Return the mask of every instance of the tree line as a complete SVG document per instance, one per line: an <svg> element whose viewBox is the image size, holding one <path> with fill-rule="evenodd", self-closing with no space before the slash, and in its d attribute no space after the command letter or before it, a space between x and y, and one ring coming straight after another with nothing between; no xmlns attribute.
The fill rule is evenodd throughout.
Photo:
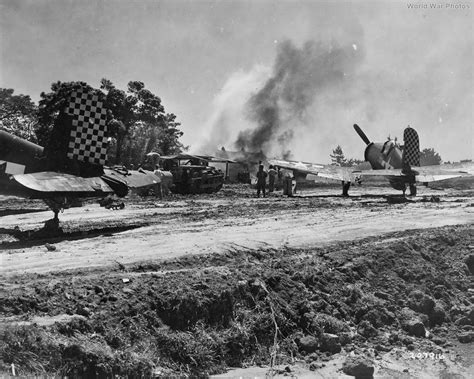
<svg viewBox="0 0 474 379"><path fill-rule="evenodd" d="M108 164L133 165L137 166L144 162L147 153L156 152L162 155L176 154L186 149L179 140L183 133L175 114L166 112L160 98L145 87L144 83L139 81L130 81L126 90L118 89L109 79L102 79L100 83L104 106L108 111L107 117L109 142L108 159ZM84 82L59 82L52 83L50 92L40 94L39 105L35 104L28 95L15 95L13 89L0 88L0 128L5 130L12 134L43 146L48 145L55 121L66 106L71 92L80 88L94 89Z"/></svg>

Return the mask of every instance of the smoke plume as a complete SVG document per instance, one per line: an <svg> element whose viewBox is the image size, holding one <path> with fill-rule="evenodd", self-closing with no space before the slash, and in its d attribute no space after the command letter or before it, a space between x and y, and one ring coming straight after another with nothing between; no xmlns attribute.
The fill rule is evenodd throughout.
<svg viewBox="0 0 474 379"><path fill-rule="evenodd" d="M244 130L253 126L251 122L245 117L245 105L252 93L252 89L261 87L269 75L269 69L265 67L257 65L250 72L238 71L234 73L229 77L221 90L214 100L212 106L213 111L204 127L201 135L204 136L204 140L199 141L196 147L196 152L210 154L214 154L217 149L223 146L228 149L236 148L233 143L237 139L239 131Z"/></svg>
<svg viewBox="0 0 474 379"><path fill-rule="evenodd" d="M327 92L328 88L334 88L343 85L346 77L351 75L360 60L361 54L353 45L341 46L337 44L325 44L313 41L306 42L301 48L296 47L291 41L284 41L279 47L272 74L260 90L251 96L246 105L247 117L257 126L240 132L235 144L240 149L276 153L281 156L289 156L288 147L294 135L295 128L306 125L308 121L308 109L314 102L316 97ZM273 151L276 145L280 151Z"/></svg>

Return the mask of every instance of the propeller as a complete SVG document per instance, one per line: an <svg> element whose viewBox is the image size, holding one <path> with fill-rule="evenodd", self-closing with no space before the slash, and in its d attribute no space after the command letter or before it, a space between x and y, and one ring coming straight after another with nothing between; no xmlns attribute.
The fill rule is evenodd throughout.
<svg viewBox="0 0 474 379"><path fill-rule="evenodd" d="M353 126L355 130L364 142L368 145L370 144L370 141L365 134L357 124L354 124Z"/></svg>

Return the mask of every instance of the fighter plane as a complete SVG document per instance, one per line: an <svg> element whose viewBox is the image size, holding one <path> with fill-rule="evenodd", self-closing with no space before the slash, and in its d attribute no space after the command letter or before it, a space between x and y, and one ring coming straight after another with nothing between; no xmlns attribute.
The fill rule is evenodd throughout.
<svg viewBox="0 0 474 379"><path fill-rule="evenodd" d="M361 138L367 145L364 155L366 161L370 163L372 169L364 170L357 167L343 167L332 165L325 165L306 162L289 161L274 159L267 161L271 165L293 171L296 176L311 174L330 179L342 181L342 195L347 197L351 183L360 182L363 176L383 176L387 178L390 184L394 189L403 191L404 196L408 186L410 190L410 196L416 196L417 190L416 183L428 184L432 182L465 176L473 174L472 164L468 167L464 165L437 165L420 167L419 137L415 129L407 127L404 132L404 146L400 146L396 141L389 139L383 143L371 142L358 125L354 123L354 128Z"/></svg>
<svg viewBox="0 0 474 379"><path fill-rule="evenodd" d="M121 168L105 167L107 156L107 112L101 100L102 92L82 87L71 92L63 110L59 114L54 124L49 144L43 147L12 135L4 131L0 131L0 194L17 196L29 198L42 199L55 214L49 225L59 226L58 211L68 208L75 199L92 198L102 198L114 194L122 197L134 190L138 192L153 188L158 182L157 177L149 170L131 171Z"/></svg>

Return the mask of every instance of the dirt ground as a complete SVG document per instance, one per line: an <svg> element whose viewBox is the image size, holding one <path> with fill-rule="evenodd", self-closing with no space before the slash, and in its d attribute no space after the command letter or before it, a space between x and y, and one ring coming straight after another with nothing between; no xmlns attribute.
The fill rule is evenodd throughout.
<svg viewBox="0 0 474 379"><path fill-rule="evenodd" d="M305 377L364 377L372 369L374 377L443 377L468 378L473 371L472 352L474 337L474 230L474 190L471 182L462 181L435 189L419 187L419 196L403 202L394 190L379 185L354 187L349 198L339 197L340 188L327 185L304 189L291 199L278 194L256 199L251 188L234 184L213 195L174 196L161 202L153 198L127 198L123 210L108 210L88 200L83 207L67 209L60 216L63 233L47 237L38 232L52 213L39 201L0 197L0 254L1 264L0 329L2 333L0 370L21 374L42 373L73 376L186 376L249 377L282 376Z"/></svg>

